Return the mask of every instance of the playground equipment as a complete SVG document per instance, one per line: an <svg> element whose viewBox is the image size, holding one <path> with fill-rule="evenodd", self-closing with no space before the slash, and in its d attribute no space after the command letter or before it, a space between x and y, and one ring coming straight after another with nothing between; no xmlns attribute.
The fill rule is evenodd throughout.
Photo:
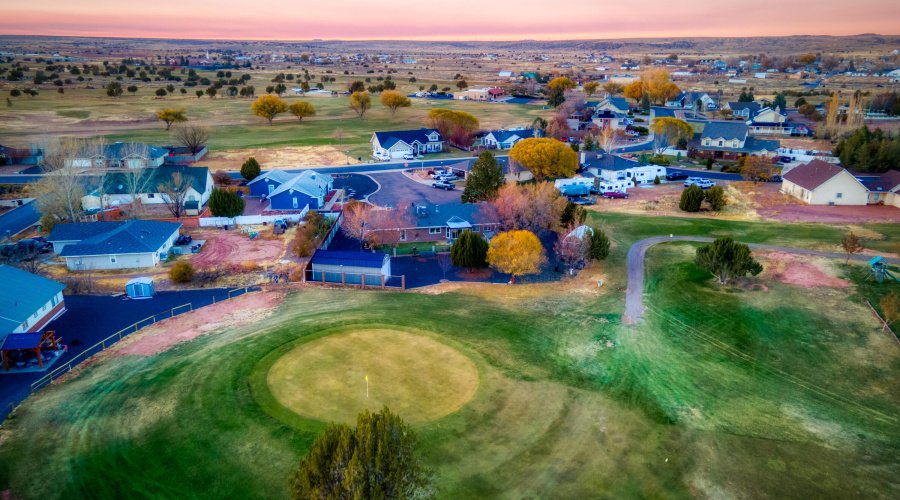
<svg viewBox="0 0 900 500"><path fill-rule="evenodd" d="M878 256L868 261L871 268L870 274L866 278L872 277L880 283L883 283L885 276L889 277L899 282L900 282L900 278L896 277L888 271L888 265L882 256Z"/></svg>
<svg viewBox="0 0 900 500"><path fill-rule="evenodd" d="M251 224L251 226L244 227L242 231L250 236L250 240L252 241L255 237L257 237L259 233L257 229L253 226Z"/></svg>

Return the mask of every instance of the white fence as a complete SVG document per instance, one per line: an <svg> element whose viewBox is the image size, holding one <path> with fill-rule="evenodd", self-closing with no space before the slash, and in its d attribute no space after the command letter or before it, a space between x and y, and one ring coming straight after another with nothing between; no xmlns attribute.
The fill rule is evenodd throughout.
<svg viewBox="0 0 900 500"><path fill-rule="evenodd" d="M275 220L282 220L299 221L303 219L309 211L308 205L302 212L298 213L275 215L257 215L239 216L231 218L225 217L203 217L199 218L200 227L219 227L227 225L232 226L250 224L274 223Z"/></svg>

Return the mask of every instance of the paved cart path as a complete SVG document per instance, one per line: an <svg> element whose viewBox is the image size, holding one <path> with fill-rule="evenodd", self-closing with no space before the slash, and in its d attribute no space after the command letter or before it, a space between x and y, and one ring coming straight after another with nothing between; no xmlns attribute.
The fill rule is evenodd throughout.
<svg viewBox="0 0 900 500"><path fill-rule="evenodd" d="M647 249L655 244L670 241L714 242L714 238L686 236L662 236L643 239L633 244L627 254L627 282L625 314L623 318L623 324L633 324L642 320L643 313L645 309L642 302L644 287L644 260ZM788 247L749 243L745 243L752 249L760 249L778 251L800 255L833 258L846 259L846 254ZM862 261L869 261L873 256L859 255L853 255L851 260ZM896 264L898 259L884 259L889 262Z"/></svg>

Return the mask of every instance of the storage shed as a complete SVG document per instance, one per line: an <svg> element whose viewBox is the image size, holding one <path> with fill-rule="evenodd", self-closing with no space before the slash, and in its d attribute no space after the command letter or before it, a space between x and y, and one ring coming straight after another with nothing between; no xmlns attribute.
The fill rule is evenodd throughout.
<svg viewBox="0 0 900 500"><path fill-rule="evenodd" d="M127 282L126 287L126 293L129 298L136 299L143 299L152 298L155 294L155 292L152 279L145 277L138 277Z"/></svg>
<svg viewBox="0 0 900 500"><path fill-rule="evenodd" d="M390 256L382 253L339 251L317 250L311 260L314 280L321 280L324 272L326 282L343 282L350 283L359 282L359 277L363 275L370 276L382 276L386 278L391 275ZM351 276L355 277L355 280L350 280ZM367 284L371 284L367 279Z"/></svg>

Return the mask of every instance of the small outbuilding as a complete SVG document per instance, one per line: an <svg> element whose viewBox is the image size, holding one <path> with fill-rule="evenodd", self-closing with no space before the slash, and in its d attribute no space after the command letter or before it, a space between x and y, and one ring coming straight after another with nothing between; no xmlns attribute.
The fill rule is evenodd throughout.
<svg viewBox="0 0 900 500"><path fill-rule="evenodd" d="M386 280L391 274L391 263L389 254L366 252L317 250L311 259L312 269L312 280L317 281L362 284L362 276L366 276L366 284L372 285L380 283L382 275Z"/></svg>
<svg viewBox="0 0 900 500"><path fill-rule="evenodd" d="M153 281L151 278L143 277L139 277L131 280L126 283L126 293L129 298L134 299L147 299L152 298L155 294L155 290L153 285Z"/></svg>

